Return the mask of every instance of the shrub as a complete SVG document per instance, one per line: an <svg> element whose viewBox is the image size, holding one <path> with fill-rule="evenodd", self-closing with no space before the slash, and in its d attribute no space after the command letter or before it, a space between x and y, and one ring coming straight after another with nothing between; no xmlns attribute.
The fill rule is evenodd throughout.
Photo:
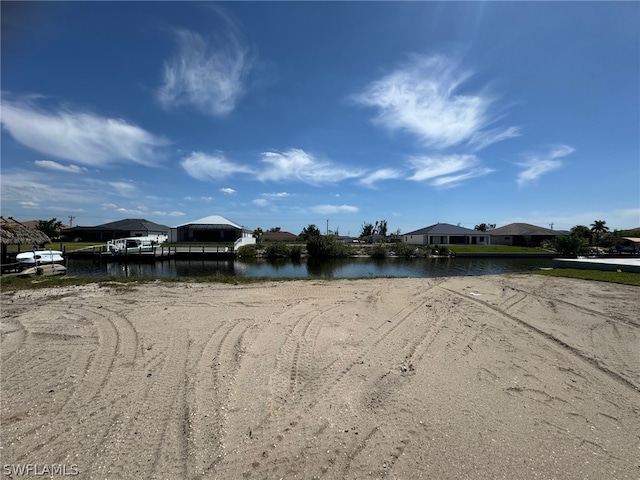
<svg viewBox="0 0 640 480"><path fill-rule="evenodd" d="M555 250L560 254L564 256L575 256L587 253L587 241L579 237L573 236L558 236L555 240Z"/></svg>
<svg viewBox="0 0 640 480"><path fill-rule="evenodd" d="M417 250L418 252L417 246L404 243L395 243L391 248L394 254L399 257L406 257L408 258L413 256L417 256Z"/></svg>
<svg viewBox="0 0 640 480"><path fill-rule="evenodd" d="M257 255L257 249L255 244L251 244L247 245L244 245L240 247L237 251L238 256L243 257L256 257Z"/></svg>
<svg viewBox="0 0 640 480"><path fill-rule="evenodd" d="M307 250L310 257L322 257L326 258L331 257L337 258L338 257L348 257L350 254L350 249L348 245L336 242L332 236L313 236L308 238L307 243Z"/></svg>
<svg viewBox="0 0 640 480"><path fill-rule="evenodd" d="M302 247L298 245L297 245L290 247L290 258L293 260L300 260L302 252Z"/></svg>
<svg viewBox="0 0 640 480"><path fill-rule="evenodd" d="M377 243L371 249L369 254L371 258L382 259L387 257L387 249L385 245L381 243Z"/></svg>
<svg viewBox="0 0 640 480"><path fill-rule="evenodd" d="M280 242L273 242L266 247L266 257L271 259L278 258L286 258L290 256L291 250L289 246L284 243Z"/></svg>

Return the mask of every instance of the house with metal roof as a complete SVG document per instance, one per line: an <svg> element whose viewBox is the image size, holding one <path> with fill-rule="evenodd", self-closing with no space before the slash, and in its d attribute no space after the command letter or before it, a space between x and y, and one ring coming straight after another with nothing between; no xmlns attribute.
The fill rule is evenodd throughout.
<svg viewBox="0 0 640 480"><path fill-rule="evenodd" d="M242 239L248 239L244 243L255 243L253 236L253 231L219 215L212 215L183 224L171 228L170 237L170 241L176 243L194 242L207 243L234 243Z"/></svg>
<svg viewBox="0 0 640 480"><path fill-rule="evenodd" d="M491 235L487 232L483 232L445 223L438 223L433 225L417 230L403 234L403 239L404 243L419 245L491 245Z"/></svg>
<svg viewBox="0 0 640 480"><path fill-rule="evenodd" d="M495 245L524 246L540 246L543 241L553 239L557 236L566 234L566 232L552 230L547 228L525 223L513 223L502 227L494 229L489 232L491 236L491 243Z"/></svg>

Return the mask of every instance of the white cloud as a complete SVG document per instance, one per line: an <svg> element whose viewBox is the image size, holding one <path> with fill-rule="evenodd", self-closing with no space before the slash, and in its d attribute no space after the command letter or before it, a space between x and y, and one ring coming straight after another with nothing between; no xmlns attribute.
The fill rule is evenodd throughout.
<svg viewBox="0 0 640 480"><path fill-rule="evenodd" d="M520 187L528 183L534 182L542 176L561 167L562 163L559 159L572 153L575 149L566 145L555 146L550 152L543 154L535 154L528 157L524 162L518 163L519 166L524 167L524 169L517 177L517 182Z"/></svg>
<svg viewBox="0 0 640 480"><path fill-rule="evenodd" d="M86 205L88 198L93 198L96 191L74 181L52 183L50 174L42 172L3 172L0 176L0 183L4 208L12 204L34 207L38 205L43 205L67 203Z"/></svg>
<svg viewBox="0 0 640 480"><path fill-rule="evenodd" d="M312 155L300 149L291 149L285 152L266 152L262 153L262 162L267 165L262 171L258 173L258 179L264 181L270 180L274 181L297 180L312 184L317 184L338 182L346 179L358 177L363 174L363 170L354 170L339 166L327 161L321 161Z"/></svg>
<svg viewBox="0 0 640 480"><path fill-rule="evenodd" d="M375 183L379 181L399 178L402 176L402 172L396 169L386 168L377 170L363 177L360 181L361 184L372 187Z"/></svg>
<svg viewBox="0 0 640 480"><path fill-rule="evenodd" d="M30 98L14 101L2 97L2 126L15 140L32 149L51 156L87 165L103 167L111 163L128 162L151 166L161 161L160 148L168 145L167 141L121 119L104 118L92 114L62 110L50 112L37 107Z"/></svg>
<svg viewBox="0 0 640 480"><path fill-rule="evenodd" d="M236 173L251 173L252 169L247 166L236 164L226 159L223 154L213 155L208 155L201 152L192 152L189 156L182 159L181 165L190 176L199 180L219 180L230 176Z"/></svg>
<svg viewBox="0 0 640 480"><path fill-rule="evenodd" d="M221 192L227 195L232 195L236 193L236 192L233 188L225 187L226 188L221 188L220 191Z"/></svg>
<svg viewBox="0 0 640 480"><path fill-rule="evenodd" d="M322 214L327 214L350 213L356 213L359 211L358 207L353 206L349 205L334 205L327 204L323 205L319 205L311 207L311 211L315 213Z"/></svg>
<svg viewBox="0 0 640 480"><path fill-rule="evenodd" d="M286 192L278 192L276 193L266 193L260 194L263 196L269 198L275 199L279 199L286 198L291 196L291 194Z"/></svg>
<svg viewBox="0 0 640 480"><path fill-rule="evenodd" d="M70 173L82 173L87 171L86 168L71 164L67 165L63 165L57 162L45 160L36 160L34 163L36 166L48 169Z"/></svg>
<svg viewBox="0 0 640 480"><path fill-rule="evenodd" d="M413 55L405 65L369 85L364 92L352 97L356 103L378 109L378 115L375 121L391 131L405 131L419 138L424 144L439 149L463 145L468 145L476 151L493 143L518 135L518 129L514 128L485 130L497 119L491 112L494 100L486 94L461 94L458 89L472 74L461 69L457 62L443 55L427 56Z"/></svg>
<svg viewBox="0 0 640 480"><path fill-rule="evenodd" d="M480 167L478 158L473 155L437 155L435 156L424 156L412 157L409 161L410 166L414 169L414 173L408 180L421 181L427 181L431 186L446 187L458 186L462 181L490 173L491 169Z"/></svg>
<svg viewBox="0 0 640 480"><path fill-rule="evenodd" d="M446 188L450 188L457 187L465 181L469 179L485 175L492 172L494 170L487 168L476 168L469 171L455 175L447 175L436 178L430 183L432 186Z"/></svg>
<svg viewBox="0 0 640 480"><path fill-rule="evenodd" d="M158 92L158 99L165 108L191 106L206 114L216 116L224 116L233 111L245 90L245 79L251 69L251 63L248 57L248 50L240 32L228 21L226 26L220 29L220 34L213 40L207 39L197 33L186 30L177 30L176 35L179 46L179 53L164 65L164 76L163 83Z"/></svg>
<svg viewBox="0 0 640 480"><path fill-rule="evenodd" d="M260 199L255 199L251 202L254 204L258 206L266 206L268 205L268 201L267 200L263 198L258 198Z"/></svg>
<svg viewBox="0 0 640 480"><path fill-rule="evenodd" d="M132 197L138 195L139 191L135 184L124 182L106 182L113 190L115 190L118 195L126 197Z"/></svg>

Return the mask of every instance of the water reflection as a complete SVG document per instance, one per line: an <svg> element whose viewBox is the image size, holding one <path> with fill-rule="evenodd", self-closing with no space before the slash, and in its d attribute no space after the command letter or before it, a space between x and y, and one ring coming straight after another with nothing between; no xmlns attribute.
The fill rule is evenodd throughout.
<svg viewBox="0 0 640 480"><path fill-rule="evenodd" d="M166 278L223 275L231 276L287 278L328 278L399 277L427 278L431 277L496 274L532 270L551 267L552 261L548 258L462 258L433 258L411 259L397 258L377 259L363 258L329 259L324 260L312 259L298 261L253 259L201 260L168 260L151 263L141 263L95 262L91 260L70 258L67 263L69 275L88 277L139 277Z"/></svg>

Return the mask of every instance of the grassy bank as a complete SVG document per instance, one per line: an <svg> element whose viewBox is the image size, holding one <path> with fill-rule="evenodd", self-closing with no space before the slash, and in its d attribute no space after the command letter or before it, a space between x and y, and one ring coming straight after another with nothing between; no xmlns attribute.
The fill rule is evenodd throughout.
<svg viewBox="0 0 640 480"><path fill-rule="evenodd" d="M615 283L640 286L640 273L606 271L579 269L553 269L551 270L543 270L528 272L532 274L541 275L572 278L595 281Z"/></svg>
<svg viewBox="0 0 640 480"><path fill-rule="evenodd" d="M70 277L66 276L50 277L30 277L24 278L13 276L6 276L0 277L0 285L3 292L33 289L75 286L91 284L97 284L102 287L119 288L134 287L138 284L157 282L170 283L216 283L239 284L259 283L269 281L289 281L294 279L284 278L249 277L218 275L198 277L158 278L122 277ZM591 281L597 281L640 286L640 274L636 273L574 269L554 269L552 270L542 270L523 273L528 274L573 278ZM317 277L309 280L318 281ZM295 280L304 280L297 277Z"/></svg>

